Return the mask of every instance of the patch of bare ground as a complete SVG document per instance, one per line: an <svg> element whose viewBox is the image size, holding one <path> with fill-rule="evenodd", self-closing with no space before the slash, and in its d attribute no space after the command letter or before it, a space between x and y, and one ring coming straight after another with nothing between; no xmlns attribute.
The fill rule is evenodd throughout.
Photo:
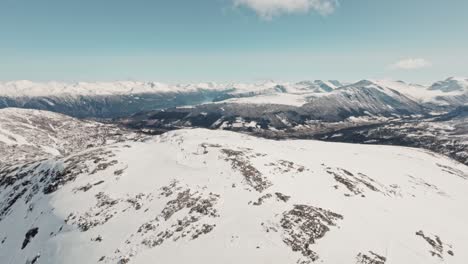
<svg viewBox="0 0 468 264"><path fill-rule="evenodd" d="M448 197L448 194L447 194L443 191L439 189L436 185L432 184L421 178L416 177L409 175L407 176L411 179L409 181L415 186L442 196Z"/></svg>
<svg viewBox="0 0 468 264"><path fill-rule="evenodd" d="M437 166L443 171L448 173L459 177L466 180L468 179L468 173L466 173L462 171L449 166L444 165L437 163Z"/></svg>
<svg viewBox="0 0 468 264"><path fill-rule="evenodd" d="M65 159L40 161L12 166L5 166L0 169L0 189L6 193L7 199L0 201L0 221L10 213L12 207L19 201L23 201L28 205L39 192L47 195L55 192L63 186L76 180L80 175L95 174L108 168L115 166L118 162L114 160L115 154L111 151L99 148L71 156ZM85 192L97 185L103 182L93 182L77 188L73 192L81 191Z"/></svg>
<svg viewBox="0 0 468 264"><path fill-rule="evenodd" d="M319 259L319 255L310 248L321 238L325 237L326 233L330 231L330 228L336 226L338 221L343 219L342 215L333 212L322 208L305 205L294 205L294 208L283 213L279 226L267 228L267 233L271 230L277 232L281 232L283 237L283 242L295 252L299 253L303 256L298 259L297 263L306 264L314 262Z"/></svg>
<svg viewBox="0 0 468 264"><path fill-rule="evenodd" d="M263 195L256 200L258 201L253 202L249 202L249 204L256 206L262 205L265 201L274 197L276 198L276 201L281 201L286 203L291 197L287 195L285 195L279 192L275 192L274 195L270 193Z"/></svg>
<svg viewBox="0 0 468 264"><path fill-rule="evenodd" d="M377 192L387 196L398 196L399 194L398 186L394 185L388 187L380 183L368 176L362 173L353 173L347 170L340 168L336 168L326 167L325 170L328 174L332 175L335 181L339 184L343 186L353 195L359 195L365 198L365 191L368 190L373 192ZM339 185L333 186L338 190ZM350 196L348 193L346 196Z"/></svg>
<svg viewBox="0 0 468 264"><path fill-rule="evenodd" d="M195 240L201 236L210 233L217 225L211 219L220 217L215 206L221 196L213 193L206 193L181 187L177 181L173 181L167 186L161 188L160 198L164 199L168 199L164 207L156 217L142 224L135 233L126 240L125 244L132 245L140 245L140 247L122 248L116 250L117 255L106 259L114 261L127 258L129 260L143 248L151 248L159 246L168 241L177 241L181 239Z"/></svg>
<svg viewBox="0 0 468 264"><path fill-rule="evenodd" d="M416 231L416 236L418 236L425 240L429 245L431 248L429 251L430 254L441 259L444 259L445 253L453 257L454 253L451 245L445 243L441 240L439 236L435 235L427 235L421 230L417 232Z"/></svg>
<svg viewBox="0 0 468 264"><path fill-rule="evenodd" d="M356 258L356 264L385 264L386 260L387 260L386 257L384 257L371 251L367 252L369 253L359 253L357 257Z"/></svg>
<svg viewBox="0 0 468 264"><path fill-rule="evenodd" d="M279 172L280 173L297 172L298 173L305 171L305 167L301 165L296 164L293 162L285 160L279 160L276 162L272 162L265 165L268 166L274 167L275 171Z"/></svg>
<svg viewBox="0 0 468 264"><path fill-rule="evenodd" d="M145 201L153 200L151 194L147 195L147 194L140 193L134 196L126 198L112 198L108 195L102 192L95 195L96 199L96 205L90 208L83 213L70 213L64 222L70 225L76 225L80 231L85 232L95 227L106 223L115 216L122 212L123 213L130 209L137 210L141 209Z"/></svg>
<svg viewBox="0 0 468 264"><path fill-rule="evenodd" d="M222 149L221 151L225 156L225 160L231 162L232 168L239 171L243 175L246 182L249 186L253 187L256 191L261 192L272 186L272 183L256 168L252 165L250 161L248 156L246 155L245 151L241 151L229 149Z"/></svg>

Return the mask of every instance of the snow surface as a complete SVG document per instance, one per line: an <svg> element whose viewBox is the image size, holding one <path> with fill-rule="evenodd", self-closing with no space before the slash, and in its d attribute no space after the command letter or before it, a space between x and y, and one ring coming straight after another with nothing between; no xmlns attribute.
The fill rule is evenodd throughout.
<svg viewBox="0 0 468 264"><path fill-rule="evenodd" d="M0 169L0 201L11 201L10 196L25 188L25 193L8 208L0 203L0 263L28 263L37 256L37 263L63 264L82 263L228 263L320 263L394 263L465 263L468 258L467 204L468 200L468 167L431 152L401 147L360 145L297 140L273 141L225 131L190 129L170 132L143 142L125 141L82 151L63 158L53 158L21 167ZM3 184L2 179L23 173L27 174L10 184ZM382 262L363 262L363 256L374 257L373 253L386 260ZM37 227L39 232L24 246L25 234ZM59 187L46 195L43 191L46 186Z"/></svg>

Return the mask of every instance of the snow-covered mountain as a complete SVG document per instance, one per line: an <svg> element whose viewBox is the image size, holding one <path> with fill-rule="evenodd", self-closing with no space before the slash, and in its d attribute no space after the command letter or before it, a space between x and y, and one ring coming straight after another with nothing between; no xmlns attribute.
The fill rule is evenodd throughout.
<svg viewBox="0 0 468 264"><path fill-rule="evenodd" d="M29 161L27 157L12 164L0 166L0 263L48 263L52 264L93 263L149 263L156 260L163 263L354 263L360 264L416 263L465 263L467 258L468 231L464 228L468 218L465 208L468 201L468 167L428 151L398 147L361 145L298 140L273 141L231 132L200 129L188 129L170 132L143 140L138 136L76 150L64 155L51 155L42 160ZM29 143L34 144L35 139L26 135L37 130L37 126L25 126L18 132ZM19 119L21 114L30 115L16 109L12 119L29 124L28 118ZM38 111L35 120L42 114L51 119L64 117ZM90 126L88 121L82 127Z"/></svg>
<svg viewBox="0 0 468 264"><path fill-rule="evenodd" d="M430 90L438 90L446 93L455 92L468 92L468 78L456 77L452 77L442 81L440 81L433 84L429 89Z"/></svg>
<svg viewBox="0 0 468 264"><path fill-rule="evenodd" d="M331 81L316 80L314 81L303 81L296 83L283 83L279 84L272 81L255 86L236 85L234 90L226 94L224 98L219 97L214 101L226 103L251 104L259 105L268 104L272 104L294 106L301 106L307 103L307 98L312 95L317 94L328 93L342 86L340 82L331 80ZM241 86L244 89L240 89Z"/></svg>
<svg viewBox="0 0 468 264"><path fill-rule="evenodd" d="M13 108L7 108L5 109L0 109L0 165L6 163L10 164L18 161L27 160L31 162L47 158L53 156L64 156L74 152L125 140L138 137L136 134L115 126L88 121L79 120L60 114L45 111Z"/></svg>
<svg viewBox="0 0 468 264"><path fill-rule="evenodd" d="M325 93L301 94L282 93L278 95L265 95L246 98L225 100L216 103L143 112L122 119L121 123L134 128L167 129L186 127L222 128L251 127L249 128L276 129L293 128L299 126L306 126L318 120L329 122L342 121L350 117L364 116L369 117L386 117L424 115L427 110L419 103L395 90L380 86L370 81L362 81L357 83L337 88L330 92ZM303 102L298 104L293 103L292 99L302 98Z"/></svg>
<svg viewBox="0 0 468 264"><path fill-rule="evenodd" d="M52 82L35 82L24 80L16 81L0 82L0 95L11 97L34 97L57 96L67 97L80 96L99 96L122 95L157 93L195 92L201 90L221 90L225 88L225 85L213 83L179 84L168 84L157 82L125 81L107 82L77 82L73 83L50 81Z"/></svg>
<svg viewBox="0 0 468 264"><path fill-rule="evenodd" d="M301 94L302 93L323 93L330 92L344 85L340 82L336 80L326 80L328 81L320 80L316 80L314 81L303 81L292 84L287 84L287 89L289 93Z"/></svg>
<svg viewBox="0 0 468 264"><path fill-rule="evenodd" d="M52 82L35 82L24 80L16 81L0 82L0 95L11 97L25 97L64 96L99 96L122 95L156 93L165 93L169 92L173 93L180 92L178 93L194 92L202 90L227 90L239 93L244 93L251 92L259 94L277 86L286 86L291 93L295 89L319 92L330 91L343 85L337 80L323 81L319 80L313 81L305 81L297 83L266 81L254 83L230 83L224 84L211 82L205 83L179 84L169 84L157 82L126 81L106 82L77 82L73 83L50 81Z"/></svg>
<svg viewBox="0 0 468 264"><path fill-rule="evenodd" d="M437 83L430 87L405 83L400 81L376 80L365 80L352 84L344 84L334 80L328 81L305 81L294 83L269 81L250 84L240 83L223 84L213 83L183 84L167 84L152 82L127 81L123 82L99 82L91 83L83 82L73 83L53 82L39 83L27 81L0 82L0 108L13 107L48 110L78 117L87 117L108 118L121 117L144 111L216 102L258 105L274 104L300 107L311 103L322 108L336 108L331 112L341 112L340 106L347 112L382 112L386 113L394 111L396 115L403 104L403 111L407 110L408 99L432 110L439 110L442 105L444 111L453 110L454 107L466 104L468 100L468 92L462 87L466 87L466 79L460 78L452 78L445 81ZM351 101L358 99L357 107L353 107ZM370 108L363 111L362 107Z"/></svg>
<svg viewBox="0 0 468 264"><path fill-rule="evenodd" d="M456 78L452 77L445 80L435 83L429 87L427 87L415 84L408 84L401 81L380 80L374 81L382 86L399 91L417 101L427 107L435 109L442 107L449 109L468 104L468 81L464 78Z"/></svg>
<svg viewBox="0 0 468 264"><path fill-rule="evenodd" d="M352 115L356 116L360 116L365 114L370 115L389 115L396 114L403 115L420 114L424 113L424 109L420 104L404 94L392 89L382 86L377 83L367 80L362 81L341 87L329 93L321 95L309 97L308 103L303 106L319 113L324 117L337 118L345 118Z"/></svg>
<svg viewBox="0 0 468 264"><path fill-rule="evenodd" d="M211 101L225 93L227 88L213 83L206 83L183 85L173 85L151 82L128 82L62 83L58 82L38 83L26 81L0 83L0 108L11 107L45 110L61 113L76 117L85 118L93 117L102 118L109 118L130 115L140 111L187 105L198 104Z"/></svg>
<svg viewBox="0 0 468 264"><path fill-rule="evenodd" d="M304 81L296 83L275 84L274 82L270 82L268 88L264 89L255 89L255 92L248 92L244 91L230 98L226 102L257 104L277 104L297 106L301 106L311 101L316 102L322 97L327 98L345 96L364 97L368 96L378 98L384 96L393 98L393 100L399 100L403 98L403 104L409 100L416 102L422 106L437 109L438 106L450 106L454 107L463 105L468 103L468 86L465 78L450 78L445 81L438 82L429 87L423 85L407 83L402 81L382 80L363 80L349 84L343 84L337 81ZM369 95L369 90L378 89L374 91ZM331 102L322 102L328 106ZM347 101L342 99L333 99L340 101ZM337 104L338 103L331 103L332 106Z"/></svg>

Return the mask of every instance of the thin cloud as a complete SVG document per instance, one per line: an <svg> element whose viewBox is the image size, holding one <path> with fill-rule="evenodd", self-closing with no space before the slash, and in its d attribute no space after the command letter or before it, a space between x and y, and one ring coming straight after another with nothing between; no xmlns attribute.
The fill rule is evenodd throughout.
<svg viewBox="0 0 468 264"><path fill-rule="evenodd" d="M431 62L425 59L421 58L407 58L409 59L404 59L397 62L391 65L390 68L394 69L407 70L415 70L425 68L432 66Z"/></svg>
<svg viewBox="0 0 468 264"><path fill-rule="evenodd" d="M311 12L316 12L322 15L328 15L334 12L338 5L338 0L233 0L235 6L241 6L249 8L256 12L258 16L264 19L269 20L277 16L285 14L305 14Z"/></svg>

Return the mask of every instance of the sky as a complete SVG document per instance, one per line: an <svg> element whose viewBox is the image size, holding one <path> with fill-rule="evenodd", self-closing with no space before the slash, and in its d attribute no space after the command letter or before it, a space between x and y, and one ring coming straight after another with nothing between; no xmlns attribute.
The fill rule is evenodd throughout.
<svg viewBox="0 0 468 264"><path fill-rule="evenodd" d="M462 0L163 0L0 0L0 80L67 81L93 81L136 80L181 83L206 81L227 82L235 81L250 82L263 80L294 81L320 79L336 79L344 81L356 81L362 79L397 79L426 84L452 76L468 76L468 1Z"/></svg>

